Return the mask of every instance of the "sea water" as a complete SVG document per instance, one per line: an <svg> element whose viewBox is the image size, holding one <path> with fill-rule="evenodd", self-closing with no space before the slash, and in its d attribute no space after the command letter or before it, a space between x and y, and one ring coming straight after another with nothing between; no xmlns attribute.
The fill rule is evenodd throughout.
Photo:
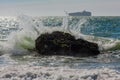
<svg viewBox="0 0 120 80"><path fill-rule="evenodd" d="M72 17L68 16L40 17L31 17L24 15L20 15L22 16L14 17L1 17L0 20L0 50L1 54L0 59L0 65L3 66L7 65L24 64L29 64L33 66L38 66L57 67L66 67L74 69L96 69L107 68L114 69L118 71L120 70L120 35L119 37L120 31L120 17L118 16L96 16ZM35 39L43 33L50 33L54 31L60 31L67 32L76 37L77 38L81 38L91 42L97 43L99 46L99 50L103 53L105 53L94 57L89 57L85 58L66 56L45 56L35 57L30 54L32 54L36 53L34 52L28 51L35 48Z"/></svg>

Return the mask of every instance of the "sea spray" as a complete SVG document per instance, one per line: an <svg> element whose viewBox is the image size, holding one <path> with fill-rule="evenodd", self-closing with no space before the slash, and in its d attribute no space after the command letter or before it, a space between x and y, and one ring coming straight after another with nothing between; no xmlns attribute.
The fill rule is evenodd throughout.
<svg viewBox="0 0 120 80"><path fill-rule="evenodd" d="M38 32L36 28L35 30L35 26L32 21L31 17L29 17L22 15L23 16L19 16L18 15L17 20L19 23L19 30L15 31L16 32L11 32L7 39L7 43L6 41L3 46L6 52L7 51L12 51L12 53L17 53L15 54L19 53L20 54L27 51L29 49L33 49L35 44L34 42L38 34Z"/></svg>

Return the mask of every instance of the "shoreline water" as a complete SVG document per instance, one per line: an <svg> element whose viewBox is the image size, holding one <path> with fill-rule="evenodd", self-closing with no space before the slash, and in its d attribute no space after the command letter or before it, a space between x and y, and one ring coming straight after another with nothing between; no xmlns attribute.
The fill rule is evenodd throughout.
<svg viewBox="0 0 120 80"><path fill-rule="evenodd" d="M112 69L107 68L95 69L73 69L62 67L48 67L38 66L22 65L7 65L9 66L0 67L0 80L120 80L120 72L117 71Z"/></svg>
<svg viewBox="0 0 120 80"><path fill-rule="evenodd" d="M79 68L73 68L66 66L56 66L58 67L54 66L55 67L51 66L47 66L43 65L42 66L38 65L33 65L34 61L32 63L29 59L27 60L29 61L24 63L24 60L20 62L23 62L23 63L20 63L14 59L13 59L8 55L3 55L1 59L2 59L7 62L8 61L9 63L5 65L1 66L0 67L0 80L120 80L120 71L116 68L120 68L119 67L115 68L107 67L104 66L100 68L81 68L83 67ZM54 60L57 62L56 60L57 56L52 56L54 57L48 57L44 58L44 57L40 60L45 59L49 61ZM69 57L61 56L62 60L67 59L73 59L74 61L74 58ZM27 57L31 57L30 56L26 56L25 59L27 59ZM89 66L92 64L88 64L85 66ZM107 57L107 55L105 53L104 58L105 56L106 55L106 59ZM36 63L38 62L36 61L35 61ZM78 59L80 59L79 57ZM39 62L38 64L40 64ZM98 64L100 64L99 62ZM95 66L94 64L93 66ZM59 58L60 60L60 57Z"/></svg>

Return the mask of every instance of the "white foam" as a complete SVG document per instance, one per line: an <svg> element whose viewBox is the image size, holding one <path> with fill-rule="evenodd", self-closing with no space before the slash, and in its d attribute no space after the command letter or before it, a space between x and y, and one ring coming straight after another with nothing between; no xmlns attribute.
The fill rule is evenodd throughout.
<svg viewBox="0 0 120 80"><path fill-rule="evenodd" d="M120 80L120 72L117 71L112 69L107 68L97 69L74 69L59 67L44 67L36 66L20 65L13 65L15 66L10 66L0 67L0 79L3 80L7 79L8 80L14 79L21 80L25 80L23 79L28 80Z"/></svg>

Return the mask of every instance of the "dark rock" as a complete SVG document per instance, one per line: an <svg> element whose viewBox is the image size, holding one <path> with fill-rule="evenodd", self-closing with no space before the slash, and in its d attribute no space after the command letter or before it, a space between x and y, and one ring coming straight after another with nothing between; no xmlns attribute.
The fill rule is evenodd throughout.
<svg viewBox="0 0 120 80"><path fill-rule="evenodd" d="M44 55L62 55L75 56L79 56L84 57L98 55L100 53L98 49L98 45L96 43L92 43L82 39L78 39L76 40L74 36L73 36L68 33L61 32L57 31L54 32L50 34L46 33L39 36L36 40L35 46L37 51L38 51L39 54Z"/></svg>

